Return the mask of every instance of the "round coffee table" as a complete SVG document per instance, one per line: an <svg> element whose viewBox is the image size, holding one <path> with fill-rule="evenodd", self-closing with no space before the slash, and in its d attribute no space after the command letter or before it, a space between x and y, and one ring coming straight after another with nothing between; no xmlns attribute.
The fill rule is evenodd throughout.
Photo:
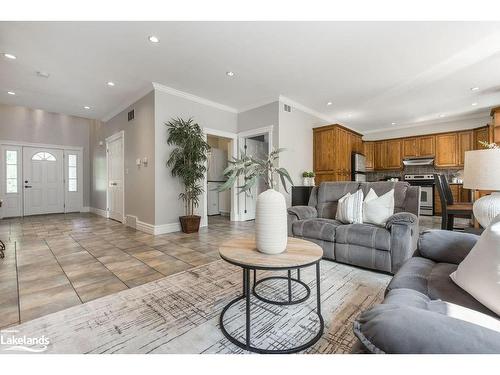
<svg viewBox="0 0 500 375"><path fill-rule="evenodd" d="M324 331L324 322L321 312L320 285L320 261L323 255L323 251L320 246L308 241L289 237L286 250L282 253L273 255L263 254L257 250L254 237L236 239L223 243L218 250L222 259L234 265L241 267L243 271L243 294L229 302L222 311L220 318L220 327L226 338L234 344L246 350L259 353L293 353L304 350L318 341ZM310 289L300 278L300 269L315 265L316 271L317 306L316 312L319 320L319 328L317 333L312 339L305 343L295 347L284 349L275 349L271 350L252 346L251 341L251 290L254 296L264 302L277 305L290 305L304 302L310 295ZM246 331L245 342L240 341L229 333L224 326L224 316L230 307L242 299L246 299ZM274 279L286 279L288 283L288 301L278 301L265 298L258 294L255 289L256 285ZM256 281L256 270L287 271L287 276L272 276ZM292 283L296 283L302 286L306 292L305 296L297 299L293 299ZM254 272L253 289L250 288L250 270ZM292 277L292 270L297 270L297 278Z"/></svg>

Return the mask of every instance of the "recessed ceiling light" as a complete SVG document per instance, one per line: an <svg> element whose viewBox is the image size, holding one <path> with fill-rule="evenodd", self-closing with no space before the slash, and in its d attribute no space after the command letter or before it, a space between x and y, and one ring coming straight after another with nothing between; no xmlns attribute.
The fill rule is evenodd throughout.
<svg viewBox="0 0 500 375"><path fill-rule="evenodd" d="M479 87L473 87L469 90L474 91L478 91L479 89Z"/></svg>
<svg viewBox="0 0 500 375"><path fill-rule="evenodd" d="M88 106L84 106L84 109L88 110L91 108Z"/></svg>
<svg viewBox="0 0 500 375"><path fill-rule="evenodd" d="M479 103L475 102L470 105L474 106L477 106L478 104Z"/></svg>
<svg viewBox="0 0 500 375"><path fill-rule="evenodd" d="M106 83L108 84L107 85L112 87L115 86L115 83L110 81Z"/></svg>
<svg viewBox="0 0 500 375"><path fill-rule="evenodd" d="M148 38L150 42L155 43L159 43L159 41L160 41L158 37L154 36L149 36Z"/></svg>
<svg viewBox="0 0 500 375"><path fill-rule="evenodd" d="M396 125L396 122L392 122L391 125Z"/></svg>
<svg viewBox="0 0 500 375"><path fill-rule="evenodd" d="M17 58L15 55L7 53L2 54L5 56L3 57L14 60Z"/></svg>
<svg viewBox="0 0 500 375"><path fill-rule="evenodd" d="M227 71L226 74L227 76L232 77L236 74L235 73L231 71Z"/></svg>
<svg viewBox="0 0 500 375"><path fill-rule="evenodd" d="M334 103L330 101L328 103L327 101L327 106L330 106Z"/></svg>
<svg viewBox="0 0 500 375"><path fill-rule="evenodd" d="M11 91L6 92L10 95L16 95L16 93L12 91Z"/></svg>

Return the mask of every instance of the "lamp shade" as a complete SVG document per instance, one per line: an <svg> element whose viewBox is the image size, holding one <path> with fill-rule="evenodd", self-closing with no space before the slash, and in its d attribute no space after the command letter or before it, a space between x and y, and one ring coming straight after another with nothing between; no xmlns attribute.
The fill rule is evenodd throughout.
<svg viewBox="0 0 500 375"><path fill-rule="evenodd" d="M496 191L500 190L500 149L484 149L486 150L465 151L464 170L463 187L467 189L486 190L492 190Z"/></svg>

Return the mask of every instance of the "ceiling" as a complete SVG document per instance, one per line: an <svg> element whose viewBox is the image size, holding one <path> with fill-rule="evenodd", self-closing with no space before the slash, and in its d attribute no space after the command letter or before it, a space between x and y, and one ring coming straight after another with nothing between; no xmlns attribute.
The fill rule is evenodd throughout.
<svg viewBox="0 0 500 375"><path fill-rule="evenodd" d="M319 113L326 119L340 122L360 131L370 131L484 113L500 103L500 22L0 22L0 52L17 55L16 61L0 57L0 102L91 118L105 118L151 89L154 82L226 105L240 111L273 101L282 95ZM49 72L50 78L38 78L36 71ZM150 35L158 36L160 43L154 44L147 40ZM234 77L227 77L226 71L234 71ZM115 87L106 86L107 81L114 81ZM14 91L16 96L8 95L6 91Z"/></svg>

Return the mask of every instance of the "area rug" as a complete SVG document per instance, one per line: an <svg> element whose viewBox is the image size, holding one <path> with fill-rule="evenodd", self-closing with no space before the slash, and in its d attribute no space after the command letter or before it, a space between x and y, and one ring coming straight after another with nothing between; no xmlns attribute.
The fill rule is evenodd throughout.
<svg viewBox="0 0 500 375"><path fill-rule="evenodd" d="M242 272L239 268L220 260L108 296L12 327L1 333L13 337L39 339L35 345L28 346L31 350L46 353L247 353L231 343L223 335L219 326L219 316L224 306L232 299L241 294ZM324 334L315 345L305 350L305 353L349 353L356 341L352 331L353 320L363 311L382 300L384 290L391 276L327 261L321 261L321 289L322 311L325 323ZM319 323L314 311L316 307L315 268L310 267L301 271L301 279L311 287L311 296L307 301L299 305L285 307L267 304L252 297L252 345L271 349L282 349L297 345L314 336ZM226 315L225 323L229 331L243 341L245 332L245 305L241 302L233 306ZM286 283L277 280L259 284L257 288L260 294L277 299L286 297ZM293 284L293 295L299 297L305 293L302 286ZM13 353L23 348L6 351L7 345L0 345L0 352ZM270 272L258 271L257 278L269 276Z"/></svg>

